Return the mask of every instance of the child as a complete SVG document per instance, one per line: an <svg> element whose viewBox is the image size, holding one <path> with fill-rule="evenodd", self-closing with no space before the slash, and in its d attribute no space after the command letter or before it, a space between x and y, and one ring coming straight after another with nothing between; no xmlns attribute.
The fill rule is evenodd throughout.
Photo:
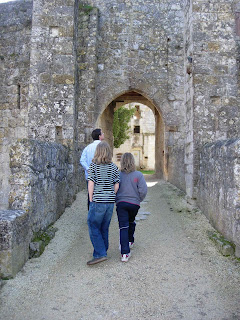
<svg viewBox="0 0 240 320"><path fill-rule="evenodd" d="M88 223L90 239L94 248L93 259L87 262L87 265L92 265L107 260L108 240L109 225L112 217L116 194L119 187L119 172L117 166L112 161L112 156L110 148L107 142L102 141L97 145L93 160L88 169L88 188L90 205L88 215Z"/></svg>
<svg viewBox="0 0 240 320"><path fill-rule="evenodd" d="M130 247L132 247L134 242L134 233L136 224L135 221L135 217L137 214L140 207L140 203L145 197L147 193L147 185L143 176L143 174L135 169L135 163L133 155L130 153L124 153L121 158L121 163L120 184L116 199L117 212L119 224L120 233L121 259L123 262L127 262L131 255L130 251Z"/></svg>

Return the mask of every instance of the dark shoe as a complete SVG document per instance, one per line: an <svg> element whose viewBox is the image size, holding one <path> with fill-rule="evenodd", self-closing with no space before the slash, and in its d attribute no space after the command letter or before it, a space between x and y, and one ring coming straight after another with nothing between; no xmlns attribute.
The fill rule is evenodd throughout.
<svg viewBox="0 0 240 320"><path fill-rule="evenodd" d="M88 264L86 265L93 265L101 262L107 260L107 257L102 257L100 258L94 258L86 263Z"/></svg>

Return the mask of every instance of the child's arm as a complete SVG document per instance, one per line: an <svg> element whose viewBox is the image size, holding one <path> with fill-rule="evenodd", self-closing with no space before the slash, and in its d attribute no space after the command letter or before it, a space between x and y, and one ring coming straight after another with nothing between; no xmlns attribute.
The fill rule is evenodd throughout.
<svg viewBox="0 0 240 320"><path fill-rule="evenodd" d="M89 200L91 203L93 200L93 196L94 186L94 182L90 180L88 182L88 186Z"/></svg>

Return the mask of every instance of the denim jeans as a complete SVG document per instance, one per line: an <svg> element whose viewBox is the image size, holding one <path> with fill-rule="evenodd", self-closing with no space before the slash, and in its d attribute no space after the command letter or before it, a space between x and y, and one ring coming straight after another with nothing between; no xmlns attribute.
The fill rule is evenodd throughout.
<svg viewBox="0 0 240 320"><path fill-rule="evenodd" d="M109 227L113 213L114 203L102 203L90 202L90 205L88 215L88 221L89 235L94 249L93 256L95 258L99 258L107 256L107 252L109 244L108 239Z"/></svg>
<svg viewBox="0 0 240 320"><path fill-rule="evenodd" d="M125 202L119 202L117 205L117 211L119 226L120 232L120 236L121 254L126 254L130 253L129 242L134 242L134 235L136 223L134 221L140 207L141 206Z"/></svg>

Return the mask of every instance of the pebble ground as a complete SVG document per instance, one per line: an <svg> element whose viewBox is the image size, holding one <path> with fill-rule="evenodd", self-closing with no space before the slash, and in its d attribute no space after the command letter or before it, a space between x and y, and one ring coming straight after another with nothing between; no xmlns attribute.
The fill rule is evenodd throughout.
<svg viewBox="0 0 240 320"><path fill-rule="evenodd" d="M75 202L65 212L55 224L58 230L54 238L47 247L41 257L29 260L14 279L6 281L0 290L0 320L68 320L129 319L133 320L150 319L175 320L181 319L190 320L240 320L240 262L232 257L222 257L206 233L213 229L198 209L186 203L183 193L168 183L158 180L153 177L147 177L149 188L147 198L142 204L137 220L134 248L129 263L120 262L118 225L115 209L110 228L110 244L107 261L89 267L85 263L92 258L92 246L88 235L86 202L87 204L87 194L85 190L79 193Z"/></svg>

